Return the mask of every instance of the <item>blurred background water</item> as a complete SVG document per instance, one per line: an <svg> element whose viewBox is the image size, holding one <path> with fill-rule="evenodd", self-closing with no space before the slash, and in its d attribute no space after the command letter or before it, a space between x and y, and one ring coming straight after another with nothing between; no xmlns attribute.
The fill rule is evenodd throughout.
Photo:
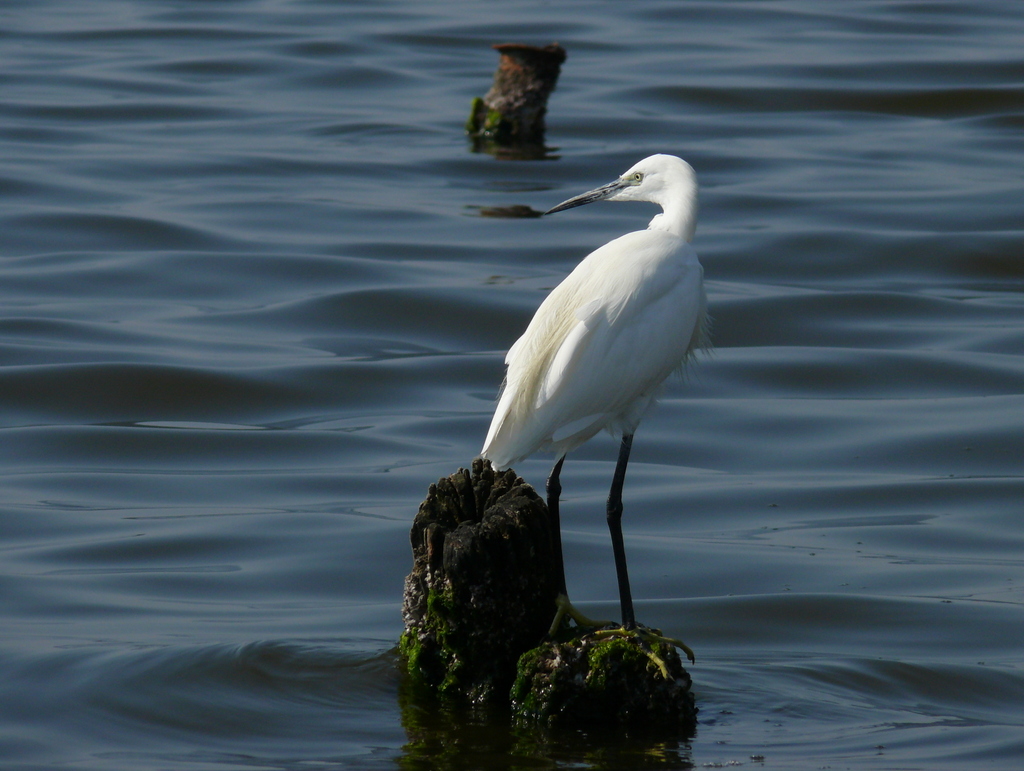
<svg viewBox="0 0 1024 771"><path fill-rule="evenodd" d="M513 2L92 0L88 3L6 0L0 13L0 759L9 769L680 768L742 764L767 769L1019 769L1024 761L1024 534L1024 20L1017 2L771 1ZM405 697L394 659L411 520L430 483L472 461L487 429L507 350L546 293L593 247L649 221L654 207L606 204L539 220L482 216L496 206L544 208L611 179L651 152L677 153L694 164L703 187L696 244L708 286L716 352L675 383L638 433L626 488L626 537L640 619L688 641L699 657L691 670L701 718L695 737L544 732L427 709ZM473 152L462 131L472 97L485 93L498 60L491 43L561 43L570 55L549 106L547 160L508 162ZM603 436L576 452L565 466L563 511L569 590L586 610L615 614L617 593L602 509L617 444ZM516 470L540 486L551 459L537 456Z"/></svg>

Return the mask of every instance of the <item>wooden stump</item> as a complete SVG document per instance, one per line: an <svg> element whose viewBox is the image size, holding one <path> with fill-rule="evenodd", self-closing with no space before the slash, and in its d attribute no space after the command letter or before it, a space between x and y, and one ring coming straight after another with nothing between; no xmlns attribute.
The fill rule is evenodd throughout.
<svg viewBox="0 0 1024 771"><path fill-rule="evenodd" d="M474 100L466 127L467 132L478 142L478 148L490 152L524 158L542 157L544 152L545 117L548 97L555 87L561 66L567 56L565 50L555 43L542 47L511 43L492 46L501 54L492 87L485 96Z"/></svg>
<svg viewBox="0 0 1024 771"><path fill-rule="evenodd" d="M643 642L638 636L563 627L556 640L545 639L556 611L557 582L549 511L543 499L513 471L496 472L486 460L476 459L470 472L464 468L432 485L415 518L411 533L414 561L412 573L406 578L403 608L405 630L398 645L407 673L431 694L455 705L485 705L510 711L516 722L547 726L616 726L667 729L677 736L691 733L697 719L690 679L674 646L664 642Z"/></svg>

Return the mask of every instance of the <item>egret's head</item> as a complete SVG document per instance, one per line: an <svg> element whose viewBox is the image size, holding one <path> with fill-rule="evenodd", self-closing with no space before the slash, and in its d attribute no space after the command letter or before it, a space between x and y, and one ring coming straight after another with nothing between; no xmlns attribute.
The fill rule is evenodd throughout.
<svg viewBox="0 0 1024 771"><path fill-rule="evenodd" d="M651 225L676 232L688 240L692 237L696 216L698 187L695 172L689 164L675 155L656 154L641 160L615 181L567 200L546 212L548 214L603 200L618 201L645 201L661 204L664 213L655 218Z"/></svg>
<svg viewBox="0 0 1024 771"><path fill-rule="evenodd" d="M623 201L647 201L661 204L664 209L677 202L696 202L697 184L695 171L687 162L675 156L663 154L656 154L641 160L615 181L569 199L546 212L548 214L602 200Z"/></svg>
<svg viewBox="0 0 1024 771"><path fill-rule="evenodd" d="M691 166L685 161L675 156L663 154L657 154L641 160L620 177L616 184L622 186L608 200L635 201L648 201L664 205L672 198L696 198L697 186L696 174Z"/></svg>

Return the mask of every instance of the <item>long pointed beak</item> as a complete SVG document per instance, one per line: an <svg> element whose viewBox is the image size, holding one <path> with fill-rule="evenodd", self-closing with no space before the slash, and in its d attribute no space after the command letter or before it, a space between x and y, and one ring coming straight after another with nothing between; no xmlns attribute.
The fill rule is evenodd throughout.
<svg viewBox="0 0 1024 771"><path fill-rule="evenodd" d="M607 199L611 197L624 188L629 186L629 183L620 179L585 193L578 195L559 204L544 213L549 214Z"/></svg>

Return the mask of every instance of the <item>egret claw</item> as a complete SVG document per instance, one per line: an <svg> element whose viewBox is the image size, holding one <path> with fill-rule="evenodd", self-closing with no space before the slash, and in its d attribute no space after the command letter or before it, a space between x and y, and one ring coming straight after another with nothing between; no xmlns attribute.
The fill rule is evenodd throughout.
<svg viewBox="0 0 1024 771"><path fill-rule="evenodd" d="M644 634L647 639L666 643L682 650L686 655L691 664L695 663L695 656L691 648L682 641L678 639L654 633L650 630L645 630Z"/></svg>
<svg viewBox="0 0 1024 771"><path fill-rule="evenodd" d="M684 652L691 663L695 663L695 657L692 650L680 640L665 636L651 629L638 627L633 629L622 627L611 629L599 629L592 634L599 639L607 639L617 637L627 638L631 637L637 639L648 658L657 666L665 679L669 679L667 668L663 660L649 648L651 642L668 644L678 648Z"/></svg>
<svg viewBox="0 0 1024 771"><path fill-rule="evenodd" d="M567 616L573 620L578 627L598 629L612 625L615 622L590 619L573 606L565 594L559 594L556 600L556 614L548 633L548 637L554 637L561 627L563 619Z"/></svg>

